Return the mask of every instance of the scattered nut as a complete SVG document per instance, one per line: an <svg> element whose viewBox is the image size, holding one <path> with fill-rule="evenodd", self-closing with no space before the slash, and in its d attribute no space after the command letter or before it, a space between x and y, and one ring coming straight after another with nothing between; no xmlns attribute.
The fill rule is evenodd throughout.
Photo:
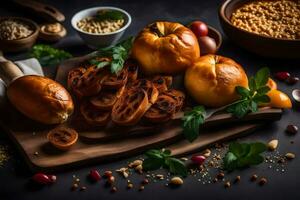
<svg viewBox="0 0 300 200"><path fill-rule="evenodd" d="M75 190L80 186L76 183L74 183L71 188L71 190L75 191L73 190Z"/></svg>
<svg viewBox="0 0 300 200"><path fill-rule="evenodd" d="M207 159L211 154L211 150L210 149L206 149L202 152L203 156L205 156Z"/></svg>
<svg viewBox="0 0 300 200"><path fill-rule="evenodd" d="M182 185L183 184L183 180L179 177L174 177L170 180L170 184L175 185Z"/></svg>
<svg viewBox="0 0 300 200"><path fill-rule="evenodd" d="M111 193L113 193L117 192L117 188L115 186L111 188Z"/></svg>
<svg viewBox="0 0 300 200"><path fill-rule="evenodd" d="M139 187L139 191L141 191L145 189L145 187L143 185Z"/></svg>
<svg viewBox="0 0 300 200"><path fill-rule="evenodd" d="M112 176L112 171L105 171L103 176L106 178L108 178Z"/></svg>
<svg viewBox="0 0 300 200"><path fill-rule="evenodd" d="M83 185L80 189L80 191L85 191L87 188L84 186Z"/></svg>
<svg viewBox="0 0 300 200"><path fill-rule="evenodd" d="M143 161L141 160L136 160L128 164L128 167L133 168L137 167L138 165L142 165L143 163Z"/></svg>
<svg viewBox="0 0 300 200"><path fill-rule="evenodd" d="M258 183L260 184L258 185L262 185L261 186L266 184L267 183L267 179L265 178L261 178Z"/></svg>
<svg viewBox="0 0 300 200"><path fill-rule="evenodd" d="M226 181L224 185L226 187L224 188L229 188L231 185L229 181Z"/></svg>
<svg viewBox="0 0 300 200"><path fill-rule="evenodd" d="M164 175L160 174L157 174L156 177L157 179L162 180L164 179Z"/></svg>
<svg viewBox="0 0 300 200"><path fill-rule="evenodd" d="M286 152L285 157L290 160L295 158L295 154L291 153L287 153Z"/></svg>
<svg viewBox="0 0 300 200"><path fill-rule="evenodd" d="M129 189L133 188L133 184L132 183L128 183L127 186L128 190Z"/></svg>
<svg viewBox="0 0 300 200"><path fill-rule="evenodd" d="M278 144L278 140L271 140L267 145L268 149L272 151L273 151L277 148Z"/></svg>
<svg viewBox="0 0 300 200"><path fill-rule="evenodd" d="M115 181L115 177L113 176L109 176L111 177L108 177L107 181L109 184L113 184Z"/></svg>
<svg viewBox="0 0 300 200"><path fill-rule="evenodd" d="M148 179L144 179L142 182L143 185L144 183L144 185L149 183L149 180Z"/></svg>
<svg viewBox="0 0 300 200"><path fill-rule="evenodd" d="M142 165L137 165L135 168L135 170L141 174L143 173L143 169Z"/></svg>
<svg viewBox="0 0 300 200"><path fill-rule="evenodd" d="M250 180L254 182L255 181L257 180L258 176L255 174L253 174L250 179Z"/></svg>
<svg viewBox="0 0 300 200"><path fill-rule="evenodd" d="M235 181L234 179L234 183L236 183L240 182L241 178L241 176L236 176Z"/></svg>
<svg viewBox="0 0 300 200"><path fill-rule="evenodd" d="M219 179L223 179L225 175L224 173L220 172L221 173L217 174L217 178Z"/></svg>

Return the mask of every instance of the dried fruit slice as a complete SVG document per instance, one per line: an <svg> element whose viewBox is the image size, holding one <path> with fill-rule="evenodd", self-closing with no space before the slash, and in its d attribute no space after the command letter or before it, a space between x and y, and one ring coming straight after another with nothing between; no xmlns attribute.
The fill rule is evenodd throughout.
<svg viewBox="0 0 300 200"><path fill-rule="evenodd" d="M158 97L159 93L158 91L152 82L146 79L139 79L135 81L130 85L130 87L134 88L141 88L145 90L147 94L149 103L154 104Z"/></svg>
<svg viewBox="0 0 300 200"><path fill-rule="evenodd" d="M172 78L173 80L172 76L155 76L152 80L152 82L157 89L158 89L159 93L161 93L168 90L168 89L172 84Z"/></svg>
<svg viewBox="0 0 300 200"><path fill-rule="evenodd" d="M101 89L101 83L105 75L106 75L103 69L98 68L93 66L94 67L89 67L77 82L77 83L73 88L74 93L80 98L84 97L85 96L91 96L97 94Z"/></svg>
<svg viewBox="0 0 300 200"><path fill-rule="evenodd" d="M127 80L128 78L127 82L129 83L132 82L136 80L138 76L138 64L135 60L131 59L129 59L125 62L124 67L125 68L126 68L128 73L128 77Z"/></svg>
<svg viewBox="0 0 300 200"><path fill-rule="evenodd" d="M47 135L47 138L50 143L57 148L62 150L66 150L70 148L71 146L75 144L78 138L78 133L73 129L65 127L58 127L49 131Z"/></svg>
<svg viewBox="0 0 300 200"><path fill-rule="evenodd" d="M102 126L106 125L110 118L110 112L108 111L102 110L95 108L89 101L84 101L81 105L80 107L80 111L82 115L88 124L98 126Z"/></svg>
<svg viewBox="0 0 300 200"><path fill-rule="evenodd" d="M117 75L115 74L110 73L104 78L102 83L103 87L110 89L116 89L120 88L126 84L127 83L127 79L128 73L126 68L123 68Z"/></svg>
<svg viewBox="0 0 300 200"><path fill-rule="evenodd" d="M123 125L133 125L137 123L142 117L146 111L147 111L149 102L148 101L148 97L146 91L140 88L130 88L123 92L125 93L117 100L117 101L113 107L112 112L112 119L116 124Z"/></svg>
<svg viewBox="0 0 300 200"><path fill-rule="evenodd" d="M90 101L93 106L99 109L106 110L111 110L113 106L119 97L123 94L125 87L125 85L118 90L103 90L97 95L90 98Z"/></svg>
<svg viewBox="0 0 300 200"><path fill-rule="evenodd" d="M69 89L73 89L74 86L76 86L78 81L84 73L85 73L86 69L82 67L77 67L79 68L75 68L69 71L68 75L67 84Z"/></svg>
<svg viewBox="0 0 300 200"><path fill-rule="evenodd" d="M174 115L174 114L180 110L183 104L184 100L184 95L182 92L175 90L169 90L159 95L157 100L145 114L144 117L147 121L154 122L154 123L163 122L170 120Z"/></svg>

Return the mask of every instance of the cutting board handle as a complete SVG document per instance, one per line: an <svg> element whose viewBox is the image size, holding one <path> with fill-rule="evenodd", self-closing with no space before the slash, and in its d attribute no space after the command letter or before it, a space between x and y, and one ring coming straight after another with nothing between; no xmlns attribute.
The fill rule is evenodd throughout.
<svg viewBox="0 0 300 200"><path fill-rule="evenodd" d="M24 75L22 71L12 62L4 58L1 54L1 51L0 53L0 78L4 81L6 85L8 85L14 80L19 77L23 76Z"/></svg>

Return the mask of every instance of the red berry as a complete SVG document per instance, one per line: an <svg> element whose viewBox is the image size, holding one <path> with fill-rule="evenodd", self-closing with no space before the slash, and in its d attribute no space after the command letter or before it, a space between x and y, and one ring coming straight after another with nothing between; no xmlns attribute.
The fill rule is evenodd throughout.
<svg viewBox="0 0 300 200"><path fill-rule="evenodd" d="M287 72L278 72L275 74L275 78L281 81L283 81L289 78L290 76L291 75Z"/></svg>
<svg viewBox="0 0 300 200"><path fill-rule="evenodd" d="M100 174L97 170L93 169L95 170L91 170L89 175L92 180L95 181L99 181L101 178Z"/></svg>
<svg viewBox="0 0 300 200"><path fill-rule="evenodd" d="M204 156L200 155L195 155L194 156L193 155L191 159L192 161L192 162L196 163L194 164L199 164L199 165L203 164L206 158Z"/></svg>
<svg viewBox="0 0 300 200"><path fill-rule="evenodd" d="M32 178L32 180L39 184L46 185L46 184L50 184L52 182L49 177L45 174L41 173L36 173Z"/></svg>

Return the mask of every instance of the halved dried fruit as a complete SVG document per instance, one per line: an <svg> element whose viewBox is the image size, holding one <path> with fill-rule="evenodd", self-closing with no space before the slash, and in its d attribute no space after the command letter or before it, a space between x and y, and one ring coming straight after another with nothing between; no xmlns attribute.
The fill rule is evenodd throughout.
<svg viewBox="0 0 300 200"><path fill-rule="evenodd" d="M90 98L90 101L93 106L99 109L106 110L111 110L113 106L117 100L123 93L125 89L125 86L124 86L119 89L103 90L97 95Z"/></svg>
<svg viewBox="0 0 300 200"><path fill-rule="evenodd" d="M76 95L80 98L86 96L91 96L97 94L101 89L101 83L103 79L106 74L103 69L95 67L89 67L77 82L76 85L73 86L73 90Z"/></svg>
<svg viewBox="0 0 300 200"><path fill-rule="evenodd" d="M71 146L75 144L78 138L78 133L73 129L65 127L58 127L49 131L47 135L47 138L50 143L57 148L62 150L66 150L70 148Z"/></svg>
<svg viewBox="0 0 300 200"><path fill-rule="evenodd" d="M135 81L129 86L132 88L141 88L146 91L148 98L149 103L154 104L158 97L159 93L157 89L152 82L146 79L139 79Z"/></svg>
<svg viewBox="0 0 300 200"><path fill-rule="evenodd" d="M135 60L131 59L129 59L125 62L124 67L125 69L126 67L128 74L127 82L132 82L136 80L138 76L138 64Z"/></svg>
<svg viewBox="0 0 300 200"><path fill-rule="evenodd" d="M152 80L152 82L156 88L157 88L160 93L168 90L168 89L172 84L172 78L173 80L172 76L155 76Z"/></svg>
<svg viewBox="0 0 300 200"><path fill-rule="evenodd" d="M126 84L127 83L127 79L128 73L126 68L123 68L118 74L114 74L110 73L104 78L102 83L103 87L110 89L116 89L120 88Z"/></svg>
<svg viewBox="0 0 300 200"><path fill-rule="evenodd" d="M123 94L123 95L119 98L113 107L112 112L112 119L116 124L123 125L133 125L137 123L142 117L146 111L147 111L149 102L148 101L148 96L146 92L146 91L141 88L130 88L125 90Z"/></svg>
<svg viewBox="0 0 300 200"><path fill-rule="evenodd" d="M177 90L169 90L159 95L157 100L145 114L144 117L147 120L151 122L157 123L158 122L164 122L170 120L174 115L174 114L180 110L183 104L184 100L184 94L181 92Z"/></svg>
<svg viewBox="0 0 300 200"><path fill-rule="evenodd" d="M110 112L108 111L102 110L95 108L89 101L85 101L81 104L80 109L80 111L82 115L88 124L96 126L102 126L106 125L110 118Z"/></svg>
<svg viewBox="0 0 300 200"><path fill-rule="evenodd" d="M71 89L75 86L76 86L78 81L84 73L85 73L86 69L82 67L77 67L79 68L75 68L69 71L68 75L67 84L69 89Z"/></svg>

